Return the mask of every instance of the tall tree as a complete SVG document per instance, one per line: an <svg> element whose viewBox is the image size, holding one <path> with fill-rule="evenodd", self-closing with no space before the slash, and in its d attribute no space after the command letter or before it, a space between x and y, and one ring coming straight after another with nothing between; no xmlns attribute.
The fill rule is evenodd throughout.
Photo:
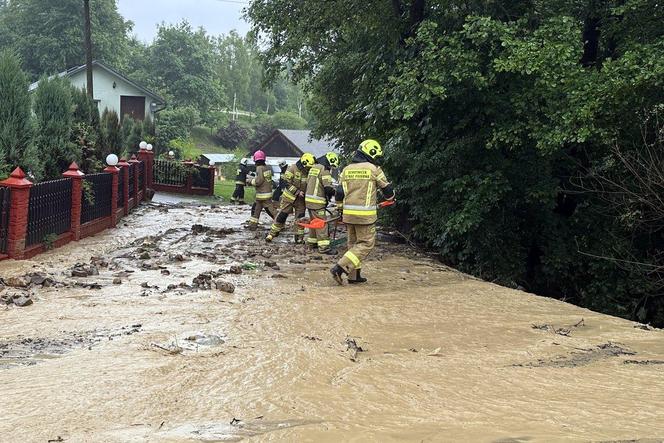
<svg viewBox="0 0 664 443"><path fill-rule="evenodd" d="M617 164L610 146L631 146L639 136L639 112L664 102L664 9L657 0L472 2L456 0L329 0L276 0L253 2L248 9L269 78L276 79L288 68L299 79L309 79L310 106L319 124L318 133L334 136L350 151L365 137L378 138L386 146L388 172L398 188L400 207L394 218L418 240L437 250L445 261L484 278L571 300L589 307L624 316L631 316L644 300L653 300L653 287L645 276L598 257L614 255L646 261L657 239L643 236L636 241L620 213L575 186L571 178ZM664 313L664 302L653 310Z"/></svg>
<svg viewBox="0 0 664 443"><path fill-rule="evenodd" d="M34 102L34 109L37 134L35 143L43 163L43 174L46 179L58 179L72 162L81 160L81 147L71 142L73 115L73 104L71 95L72 91L68 81L60 78L49 79L44 76L40 81L35 93Z"/></svg>
<svg viewBox="0 0 664 443"><path fill-rule="evenodd" d="M85 63L83 23L83 4L81 0L13 0L4 8L0 9L0 43L15 49L21 56L25 67L33 80L45 73L52 74ZM130 21L124 20L117 10L117 3L113 0L90 0L92 28L93 50L97 58L103 60L120 69L125 68L129 42L128 35L133 25Z"/></svg>
<svg viewBox="0 0 664 443"><path fill-rule="evenodd" d="M202 116L215 109L220 109L223 103L222 87L215 73L215 56L213 44L203 29L195 30L186 21L176 25L164 25L160 26L157 37L150 48L148 57L151 76L151 84L156 86L166 97L173 106L190 106L196 108Z"/></svg>
<svg viewBox="0 0 664 443"><path fill-rule="evenodd" d="M29 81L26 74L21 70L19 58L12 51L5 49L0 52L0 175L6 175L11 167L22 166L28 173L39 174L40 169L38 157L35 153L32 138L33 132L31 123L30 98L28 90Z"/></svg>

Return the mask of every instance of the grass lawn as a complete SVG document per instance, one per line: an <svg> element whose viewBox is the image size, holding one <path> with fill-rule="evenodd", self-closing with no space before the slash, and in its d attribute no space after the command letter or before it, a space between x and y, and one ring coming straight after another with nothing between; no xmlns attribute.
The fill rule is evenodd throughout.
<svg viewBox="0 0 664 443"><path fill-rule="evenodd" d="M235 188L235 184L234 180L226 180L215 183L215 195L223 197L225 202L230 202L230 200ZM255 202L255 188L246 186L245 189L245 202L252 204Z"/></svg>

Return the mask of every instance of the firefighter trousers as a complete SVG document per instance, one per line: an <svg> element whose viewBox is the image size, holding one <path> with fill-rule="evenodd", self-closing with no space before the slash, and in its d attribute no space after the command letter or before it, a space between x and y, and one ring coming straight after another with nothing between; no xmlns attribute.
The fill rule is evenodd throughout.
<svg viewBox="0 0 664 443"><path fill-rule="evenodd" d="M260 217L262 211L265 211L270 217L274 219L274 211L273 204L271 199L267 200L257 200L252 207L252 214L248 223L258 225Z"/></svg>
<svg viewBox="0 0 664 443"><path fill-rule="evenodd" d="M348 273L350 279L356 279L357 271L361 269L363 262L374 248L375 244L376 231L375 224L364 225L350 224L346 224L348 235L348 250L337 263Z"/></svg>
<svg viewBox="0 0 664 443"><path fill-rule="evenodd" d="M278 236L285 226L288 216L293 213L295 214L296 220L305 216L306 210L305 202L303 197L298 197L293 201L289 200L283 195L279 207L279 211L275 218L275 220L271 227L271 231L270 234L274 237ZM305 232L304 228L296 224L295 229L295 236L302 238Z"/></svg>
<svg viewBox="0 0 664 443"><path fill-rule="evenodd" d="M236 184L236 186L231 198L231 201L236 202L244 202L245 192L245 186L240 184Z"/></svg>
<svg viewBox="0 0 664 443"><path fill-rule="evenodd" d="M330 248L330 243L327 225L323 229L309 229L309 234L307 240L307 245L313 248L317 247L320 252L327 252ZM323 219L327 219L327 212L323 209L316 209L318 210L309 209L310 219L318 218Z"/></svg>

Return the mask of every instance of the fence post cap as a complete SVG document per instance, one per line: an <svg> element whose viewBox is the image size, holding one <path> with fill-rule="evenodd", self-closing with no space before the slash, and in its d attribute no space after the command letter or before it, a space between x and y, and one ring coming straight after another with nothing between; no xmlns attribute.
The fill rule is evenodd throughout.
<svg viewBox="0 0 664 443"><path fill-rule="evenodd" d="M113 174L117 174L119 172L119 168L118 168L115 166L108 166L102 171Z"/></svg>
<svg viewBox="0 0 664 443"><path fill-rule="evenodd" d="M84 176L85 174L81 171L80 170L76 162L72 162L69 167L67 171L63 173L63 177L74 178L80 178Z"/></svg>
<svg viewBox="0 0 664 443"><path fill-rule="evenodd" d="M136 157L136 155L132 155L129 161L129 163L138 163L139 161Z"/></svg>
<svg viewBox="0 0 664 443"><path fill-rule="evenodd" d="M129 164L124 157L122 158L121 158L117 165L117 166L121 166L125 167L130 165Z"/></svg>
<svg viewBox="0 0 664 443"><path fill-rule="evenodd" d="M26 175L23 170L18 166L10 175L10 177L1 182L0 181L0 185L9 187L14 188L26 188L30 187L34 184L26 178Z"/></svg>

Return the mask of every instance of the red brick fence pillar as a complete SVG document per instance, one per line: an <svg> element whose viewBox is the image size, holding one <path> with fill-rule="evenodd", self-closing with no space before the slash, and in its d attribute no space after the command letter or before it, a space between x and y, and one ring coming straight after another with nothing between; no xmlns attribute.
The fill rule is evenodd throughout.
<svg viewBox="0 0 664 443"><path fill-rule="evenodd" d="M62 174L64 178L70 178L72 182L71 213L71 224L70 231L72 232L73 240L78 241L81 237L81 223L80 225L82 206L82 181L85 174L81 172L77 164L74 161L69 167L68 171Z"/></svg>
<svg viewBox="0 0 664 443"><path fill-rule="evenodd" d="M1 182L0 185L11 188L9 221L7 243L7 253L10 258L19 259L23 258L25 247L28 223L29 207L30 189L33 183L26 179L25 173L18 166L11 174L9 178Z"/></svg>
<svg viewBox="0 0 664 443"><path fill-rule="evenodd" d="M134 199L134 207L138 207L139 203L138 199L139 191L139 173L138 166L139 160L137 160L136 156L132 154L132 156L128 163L131 165L134 165L134 174L133 178L134 184L133 182L134 195L129 197Z"/></svg>
<svg viewBox="0 0 664 443"><path fill-rule="evenodd" d="M120 180L123 180L123 184L124 194L123 198L124 206L124 216L128 215L129 211L129 163L126 162L126 159L122 158L117 165L120 169Z"/></svg>
<svg viewBox="0 0 664 443"><path fill-rule="evenodd" d="M118 218L117 216L118 196L119 178L119 174L120 170L115 166L109 166L104 169L104 172L112 174L112 200L111 204L112 208L111 213L111 222L113 227L117 226L117 222Z"/></svg>

